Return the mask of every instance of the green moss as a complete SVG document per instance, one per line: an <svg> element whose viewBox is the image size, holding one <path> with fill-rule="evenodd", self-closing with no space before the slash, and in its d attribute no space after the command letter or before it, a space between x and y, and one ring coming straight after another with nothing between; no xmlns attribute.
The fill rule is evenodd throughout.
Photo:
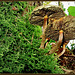
<svg viewBox="0 0 75 75"><path fill-rule="evenodd" d="M42 50L43 49L39 49L41 43L41 39L39 39L41 34L42 34L42 30L40 26L37 26L31 25L29 21L28 20L29 16L31 12L29 12L23 17L21 16L22 12L27 5L27 4L26 0L25 2L12 2L14 3L8 2L0 2L0 73L40 73L38 72L45 73L64 73L59 67L59 63L58 65L57 60L54 60L54 54L46 56L45 54L51 49L51 47L49 44L46 49ZM12 4L18 8L20 9L17 11L12 10ZM32 43L32 45L28 42L31 42L32 38L33 34L34 35Z"/></svg>

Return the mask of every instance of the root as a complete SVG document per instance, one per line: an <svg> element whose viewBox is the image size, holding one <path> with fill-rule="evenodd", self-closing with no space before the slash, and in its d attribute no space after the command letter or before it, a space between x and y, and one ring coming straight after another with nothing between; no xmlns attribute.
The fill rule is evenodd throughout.
<svg viewBox="0 0 75 75"><path fill-rule="evenodd" d="M72 74L70 73L75 74L75 72L72 70L64 69L63 66L60 66L60 68L64 71L65 71L66 74L70 74L68 73Z"/></svg>

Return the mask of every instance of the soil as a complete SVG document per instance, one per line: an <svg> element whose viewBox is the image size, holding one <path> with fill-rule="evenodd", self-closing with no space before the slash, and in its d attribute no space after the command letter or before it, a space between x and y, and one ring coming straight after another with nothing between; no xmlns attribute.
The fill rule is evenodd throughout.
<svg viewBox="0 0 75 75"><path fill-rule="evenodd" d="M66 73L72 73L75 74L75 53L74 55L75 49L72 51L71 51L67 49L65 53L60 57L59 62L60 60L60 65L64 67L68 70L70 70ZM66 72L66 70L64 71ZM70 71L71 71L72 72L70 72Z"/></svg>

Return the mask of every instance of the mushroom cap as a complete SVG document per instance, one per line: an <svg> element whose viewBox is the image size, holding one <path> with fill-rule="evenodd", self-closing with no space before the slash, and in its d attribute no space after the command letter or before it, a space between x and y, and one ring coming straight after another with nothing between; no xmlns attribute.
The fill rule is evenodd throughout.
<svg viewBox="0 0 75 75"><path fill-rule="evenodd" d="M46 16L47 14L49 18L59 19L60 18L64 16L65 16L65 14L62 8L58 6L50 5L46 5L44 6L45 5L37 7L32 11L32 13L29 19L29 20L31 24L36 25L43 26L43 22L45 14Z"/></svg>
<svg viewBox="0 0 75 75"><path fill-rule="evenodd" d="M59 37L59 31L62 30L63 30L64 36L64 41L67 41L75 39L75 16L74 16L68 15L70 16L65 16L59 19L60 20L55 20L52 24L48 25L45 31L45 38L49 38L53 40L57 41Z"/></svg>

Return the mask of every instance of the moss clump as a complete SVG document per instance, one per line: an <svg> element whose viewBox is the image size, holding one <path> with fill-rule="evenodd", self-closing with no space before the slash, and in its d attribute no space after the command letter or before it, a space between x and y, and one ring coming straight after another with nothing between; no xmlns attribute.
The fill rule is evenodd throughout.
<svg viewBox="0 0 75 75"><path fill-rule="evenodd" d="M63 73L63 72L59 67L59 63L58 65L57 60L54 60L54 54L47 56L45 55L51 47L50 45L45 49L43 50L39 49L39 47L41 43L41 39L39 39L39 38L42 33L41 27L37 26L35 26L31 25L29 21L28 22L29 14L32 12L28 12L24 17L21 16L22 12L27 5L27 4L26 0L25 2L0 2L0 73L32 73L30 72L35 73L40 73L38 72L45 73ZM16 11L12 10L12 5L18 8L18 11ZM33 40L31 45L32 36L34 35ZM30 11L30 8L29 9Z"/></svg>

